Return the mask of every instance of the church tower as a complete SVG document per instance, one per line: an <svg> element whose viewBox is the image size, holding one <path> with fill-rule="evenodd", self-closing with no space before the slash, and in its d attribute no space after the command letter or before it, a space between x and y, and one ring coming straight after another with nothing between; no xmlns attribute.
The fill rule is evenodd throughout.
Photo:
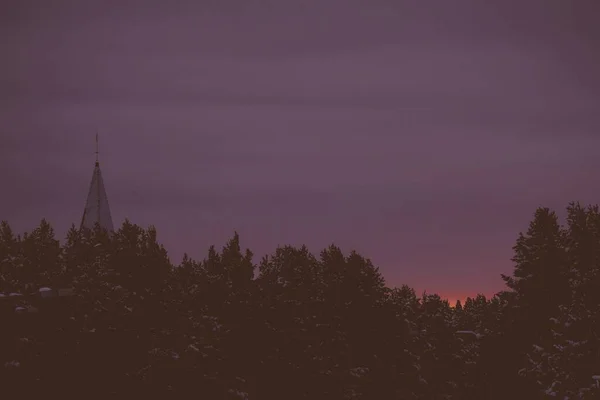
<svg viewBox="0 0 600 400"><path fill-rule="evenodd" d="M110 232L114 231L108 200L98 160L98 134L96 134L96 161L84 211L81 223L81 228L85 227L86 228L93 229L97 222L100 226L100 227Z"/></svg>

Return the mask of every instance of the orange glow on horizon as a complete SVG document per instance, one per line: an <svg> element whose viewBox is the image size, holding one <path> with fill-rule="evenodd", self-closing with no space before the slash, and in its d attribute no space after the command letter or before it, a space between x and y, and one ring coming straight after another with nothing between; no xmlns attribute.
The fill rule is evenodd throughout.
<svg viewBox="0 0 600 400"><path fill-rule="evenodd" d="M457 300L460 300L462 306L464 306L465 302L468 297L473 297L475 296L464 295L462 296L455 296L441 297L447 299L451 307L454 308L456 305Z"/></svg>

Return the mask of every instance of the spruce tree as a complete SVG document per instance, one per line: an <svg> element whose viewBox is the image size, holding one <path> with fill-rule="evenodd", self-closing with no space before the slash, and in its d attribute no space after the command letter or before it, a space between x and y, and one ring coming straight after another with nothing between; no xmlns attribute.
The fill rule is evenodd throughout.
<svg viewBox="0 0 600 400"><path fill-rule="evenodd" d="M538 208L526 234L520 233L514 248L515 255L512 260L515 264L512 276L501 275L508 287L517 293L520 306L529 317L529 330L535 337L540 331L535 327L542 327L550 316L569 298L568 275L568 268L565 250L565 236L558 222L556 214L547 208Z"/></svg>
<svg viewBox="0 0 600 400"><path fill-rule="evenodd" d="M387 350L387 364L392 375L389 385L393 394L399 398L414 399L421 395L423 381L421 362L421 332L417 324L417 318L420 312L420 302L414 290L405 284L399 288L394 288L387 291L386 303L388 315L385 320L388 327L381 332L381 339Z"/></svg>
<svg viewBox="0 0 600 400"><path fill-rule="evenodd" d="M597 206L583 207L576 203L571 203L567 209L567 230L566 234L569 284L571 292L570 300L560 305L559 309L550 321L549 335L536 342L528 354L527 363L519 373L537 383L541 393L549 398L557 396L564 398L588 399L597 398L600 394L600 389L591 377L599 375L600 367L600 341L597 337L600 333L600 311L598 291L600 272L600 214Z"/></svg>
<svg viewBox="0 0 600 400"><path fill-rule="evenodd" d="M19 255L20 239L16 237L7 221L0 221L0 293L8 293L17 291L20 287L17 271L18 268L22 268L21 263L24 261L19 261Z"/></svg>
<svg viewBox="0 0 600 400"><path fill-rule="evenodd" d="M40 223L40 225L28 234L24 234L20 249L24 258L24 264L18 268L16 272L21 283L21 290L28 293L37 291L41 286L53 286L61 272L61 249L59 241L55 239L54 230L44 218Z"/></svg>
<svg viewBox="0 0 600 400"><path fill-rule="evenodd" d="M321 314L323 309L321 276L318 261L305 246L299 249L291 246L278 247L271 256L264 257L259 266L259 275L257 279L257 293L256 306L261 325L261 329L257 335L256 340L260 348L261 362L257 369L260 373L257 389L258 397L275 398L285 396L290 392L307 395L319 399L319 388L322 382L319 373L325 359L320 347Z"/></svg>

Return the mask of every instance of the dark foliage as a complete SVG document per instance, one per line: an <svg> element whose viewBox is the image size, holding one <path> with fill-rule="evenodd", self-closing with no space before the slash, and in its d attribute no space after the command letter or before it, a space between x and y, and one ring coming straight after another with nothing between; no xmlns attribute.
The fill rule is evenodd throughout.
<svg viewBox="0 0 600 400"><path fill-rule="evenodd" d="M569 204L566 226L560 225L555 214L546 208L537 210L527 232L519 235L514 250L514 272L502 277L508 288L489 299L481 294L453 306L433 293L417 296L410 287L388 288L373 262L354 252L346 255L334 244L315 256L305 247L281 247L255 265L252 252L242 250L237 232L220 251L211 246L204 260L193 260L186 254L179 265L172 265L153 228L144 229L127 221L113 235L101 230L70 229L62 247L46 220L31 232L17 237L6 222L0 223L0 375L2 395L29 398L40 396L122 398L155 397L229 399L492 399L591 399L600 397L600 214L598 208Z"/></svg>

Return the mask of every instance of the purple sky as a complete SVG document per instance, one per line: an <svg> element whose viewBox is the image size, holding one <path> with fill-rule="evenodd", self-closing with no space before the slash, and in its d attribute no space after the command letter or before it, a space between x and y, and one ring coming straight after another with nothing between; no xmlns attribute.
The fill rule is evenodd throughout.
<svg viewBox="0 0 600 400"><path fill-rule="evenodd" d="M185 252L202 259L209 244L222 245L235 229L259 257L281 244L307 244L315 253L333 241L346 251L355 248L380 266L390 285L406 284L455 299L481 292L489 295L503 288L499 274L511 272L512 246L518 232L525 229L537 205L562 209L572 200L598 204L600 196L600 34L596 1L357 1L353 0L255 1L43 1L5 0L0 7L0 169L0 219L7 219L17 231L30 230L45 216L62 237L72 222L79 223L93 168L95 131L100 132L101 162L115 226L127 218L143 226L154 223L174 262Z"/></svg>

